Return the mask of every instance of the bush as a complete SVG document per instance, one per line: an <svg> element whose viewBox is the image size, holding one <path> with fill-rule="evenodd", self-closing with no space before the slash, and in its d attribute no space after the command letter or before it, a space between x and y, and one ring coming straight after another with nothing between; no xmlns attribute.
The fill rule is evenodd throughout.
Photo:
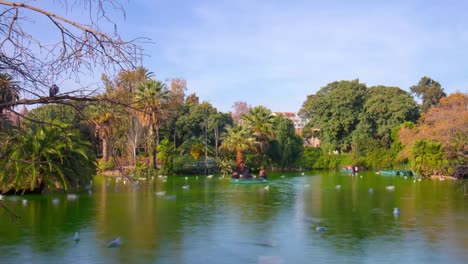
<svg viewBox="0 0 468 264"><path fill-rule="evenodd" d="M116 166L114 161L113 158L109 158L108 161L100 160L99 161L98 166L98 170L101 171L111 170L115 169Z"/></svg>
<svg viewBox="0 0 468 264"><path fill-rule="evenodd" d="M444 175L450 174L443 168L447 168L448 161L445 152L443 148L442 143L435 141L431 141L426 139L422 139L414 142L411 148L411 152L410 161L413 169L418 175L425 176L430 176L439 174Z"/></svg>
<svg viewBox="0 0 468 264"><path fill-rule="evenodd" d="M317 161L324 155L323 151L319 148L313 147L306 147L302 155L301 160L301 164L303 168L308 169L316 169L318 164Z"/></svg>

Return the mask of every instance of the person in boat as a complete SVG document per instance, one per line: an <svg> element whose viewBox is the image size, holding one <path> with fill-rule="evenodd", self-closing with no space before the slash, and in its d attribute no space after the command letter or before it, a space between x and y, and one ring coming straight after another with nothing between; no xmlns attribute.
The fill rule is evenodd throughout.
<svg viewBox="0 0 468 264"><path fill-rule="evenodd" d="M234 172L232 176L232 178L237 179L251 179L253 178L249 170L245 167L245 163L243 162L244 161L240 162L238 166Z"/></svg>
<svg viewBox="0 0 468 264"><path fill-rule="evenodd" d="M267 179L267 177L266 173L264 169L261 169L259 172L259 179Z"/></svg>

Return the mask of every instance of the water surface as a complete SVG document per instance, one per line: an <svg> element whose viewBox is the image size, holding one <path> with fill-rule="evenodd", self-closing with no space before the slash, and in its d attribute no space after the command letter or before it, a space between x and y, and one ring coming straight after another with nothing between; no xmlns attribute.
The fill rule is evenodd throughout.
<svg viewBox="0 0 468 264"><path fill-rule="evenodd" d="M5 204L22 217L14 224L4 211L0 211L0 263L267 263L468 263L468 197L464 197L459 182L447 181L416 180L412 178L378 176L371 172L360 172L358 176L351 176L337 172L314 171L303 173L270 173L269 185L236 185L216 176L210 179L204 176L171 177L165 182L159 178L152 181L141 181L137 184L98 176L93 182L92 193L80 193L76 199L65 195L17 196L5 197ZM122 242L120 246L109 248L108 242L120 236ZM76 243L72 237L78 231L81 239ZM398 208L400 214L394 214L394 208Z"/></svg>

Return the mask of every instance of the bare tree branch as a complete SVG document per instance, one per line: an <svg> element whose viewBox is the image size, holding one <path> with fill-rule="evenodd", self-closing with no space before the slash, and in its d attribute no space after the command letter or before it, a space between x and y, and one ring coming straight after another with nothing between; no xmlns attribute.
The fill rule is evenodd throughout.
<svg viewBox="0 0 468 264"><path fill-rule="evenodd" d="M95 67L109 71L134 68L138 61L142 48L140 44L148 40L142 38L125 41L116 32L107 33L100 30L99 22L103 21L112 22L107 16L106 9L123 9L117 0L88 0L74 1L72 5L82 4L82 8L87 9L90 15L88 25L74 21L62 15L51 12L28 3L0 0L0 72L8 73L14 78L23 82L22 87L31 95L36 97L40 94L44 95L50 85L60 78L72 78L78 82L83 69L92 72ZM53 42L45 41L39 32L29 32L25 29L34 24L34 19L46 19L45 22L49 21L49 33L55 34ZM68 10L70 1L64 0L59 2L65 5L65 9Z"/></svg>
<svg viewBox="0 0 468 264"><path fill-rule="evenodd" d="M2 207L10 216L13 222L14 222L18 219L21 218L17 215L5 205L3 201L0 200L0 207Z"/></svg>

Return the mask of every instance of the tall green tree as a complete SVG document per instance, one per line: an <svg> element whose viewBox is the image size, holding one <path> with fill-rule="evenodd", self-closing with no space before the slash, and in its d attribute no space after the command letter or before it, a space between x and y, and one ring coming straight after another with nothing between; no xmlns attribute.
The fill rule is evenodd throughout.
<svg viewBox="0 0 468 264"><path fill-rule="evenodd" d="M150 150L152 158L152 165L155 169L157 165L157 147L159 144L159 128L167 117L167 102L169 91L164 83L151 79L139 85L136 95L136 106L140 109L139 116L143 125L149 128L150 140Z"/></svg>
<svg viewBox="0 0 468 264"><path fill-rule="evenodd" d="M328 84L312 96L308 96L300 111L302 119L310 120L304 129L311 128L319 128L321 144L330 150L338 150L346 152L351 151L352 139L352 134L359 123L359 116L362 110L363 105L367 97L367 89L365 85L356 80L350 81L336 81Z"/></svg>
<svg viewBox="0 0 468 264"><path fill-rule="evenodd" d="M277 162L279 166L283 168L292 167L299 158L304 149L303 145L304 145L302 138L296 134L293 122L289 119L285 117L280 116L275 118L275 122L276 140L274 140L278 142L279 150L279 159Z"/></svg>
<svg viewBox="0 0 468 264"><path fill-rule="evenodd" d="M209 130L213 132L215 156L218 157L219 151L219 145L221 138L222 133L226 131L226 127L228 126L232 126L233 124L233 120L230 114L223 113L221 112L217 112L217 113L210 115L209 118L208 122Z"/></svg>
<svg viewBox="0 0 468 264"><path fill-rule="evenodd" d="M446 97L446 95L440 83L426 76L423 76L417 85L410 86L410 91L423 101L422 102L421 111L424 113L428 111L430 107L434 106L438 104L441 98Z"/></svg>
<svg viewBox="0 0 468 264"><path fill-rule="evenodd" d="M406 121L415 122L419 117L418 107L417 106L411 95L397 87L375 86L368 89L368 95L363 107L362 111L359 116L359 123L356 129L353 133L353 138L354 146L357 147L363 143L362 140L366 141L370 139L381 141L388 149L392 143L391 130Z"/></svg>

